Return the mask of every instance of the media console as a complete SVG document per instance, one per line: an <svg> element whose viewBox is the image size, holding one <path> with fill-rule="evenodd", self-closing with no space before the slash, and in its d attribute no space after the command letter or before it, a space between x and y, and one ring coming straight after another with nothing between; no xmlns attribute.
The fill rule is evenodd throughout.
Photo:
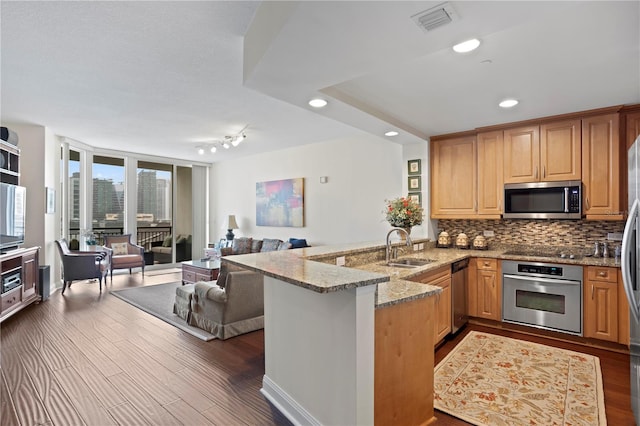
<svg viewBox="0 0 640 426"><path fill-rule="evenodd" d="M0 323L6 319L32 303L40 300L40 296L37 292L39 275L39 247L17 249L0 255L1 286L0 303Z"/></svg>

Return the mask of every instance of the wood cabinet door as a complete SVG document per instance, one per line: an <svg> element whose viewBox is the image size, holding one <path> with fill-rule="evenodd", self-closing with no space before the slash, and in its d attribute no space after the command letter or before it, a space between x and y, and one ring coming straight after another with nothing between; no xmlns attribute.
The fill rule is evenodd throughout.
<svg viewBox="0 0 640 426"><path fill-rule="evenodd" d="M539 126L528 126L524 127L509 129L504 131L504 183L514 183L535 182L540 180L540 172L539 168L540 160L540 155Z"/></svg>
<svg viewBox="0 0 640 426"><path fill-rule="evenodd" d="M618 343L629 346L630 342L630 310L622 279L621 269L617 269L618 304L617 310L618 318Z"/></svg>
<svg viewBox="0 0 640 426"><path fill-rule="evenodd" d="M604 220L623 220L623 215L620 203L621 188L620 183L620 174L625 171L620 171L619 114L608 114L600 116L586 118L582 120L582 155L583 211L587 219Z"/></svg>
<svg viewBox="0 0 640 426"><path fill-rule="evenodd" d="M477 137L478 173L477 183L478 193L478 215L484 219L493 216L499 219L503 209L503 190L504 190L502 169L503 165L503 131L495 131L493 132L479 133Z"/></svg>
<svg viewBox="0 0 640 426"><path fill-rule="evenodd" d="M498 275L496 271L478 270L477 273L477 286L478 290L477 305L477 313L478 317L499 321L501 320L501 286L498 280Z"/></svg>
<svg viewBox="0 0 640 426"><path fill-rule="evenodd" d="M37 256L38 252L36 251L22 256L22 267L23 293L23 300L36 294L37 289L39 269Z"/></svg>
<svg viewBox="0 0 640 426"><path fill-rule="evenodd" d="M438 295L436 304L437 318L434 331L435 335L434 343L436 344L449 334L452 329L452 318L451 311L452 307L451 300L451 280L449 277L448 279L435 285L442 287L442 292Z"/></svg>
<svg viewBox="0 0 640 426"><path fill-rule="evenodd" d="M477 258L471 258L469 263L468 270L467 279L468 277L467 288L468 316L473 317L478 316L478 301L478 291L477 278L478 280L477 271Z"/></svg>
<svg viewBox="0 0 640 426"><path fill-rule="evenodd" d="M626 150L628 150L635 141L638 136L640 136L640 112L634 112L626 115Z"/></svg>
<svg viewBox="0 0 640 426"><path fill-rule="evenodd" d="M587 337L616 342L618 341L618 318L617 314L618 304L618 296L617 283L602 281L588 280L584 294L584 336Z"/></svg>
<svg viewBox="0 0 640 426"><path fill-rule="evenodd" d="M540 126L540 159L541 173L540 180L545 181L581 180L582 169L581 155L582 151L581 138L581 121L577 119L545 124Z"/></svg>
<svg viewBox="0 0 640 426"><path fill-rule="evenodd" d="M431 142L431 218L472 218L476 216L477 206L476 190L477 182L477 165L476 140L475 136L435 141Z"/></svg>

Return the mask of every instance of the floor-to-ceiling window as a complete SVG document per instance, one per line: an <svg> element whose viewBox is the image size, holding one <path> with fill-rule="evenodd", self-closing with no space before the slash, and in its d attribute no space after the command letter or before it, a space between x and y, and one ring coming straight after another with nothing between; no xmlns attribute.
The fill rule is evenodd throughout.
<svg viewBox="0 0 640 426"><path fill-rule="evenodd" d="M91 229L90 233L99 245L104 243L103 235L120 235L124 233L125 225L125 176L124 159L104 156L94 155L92 165L92 206Z"/></svg>
<svg viewBox="0 0 640 426"><path fill-rule="evenodd" d="M79 249L81 212L82 208L81 197L81 174L80 151L69 149L67 166L68 172L68 182L67 213L68 222L67 226L68 232L67 238L72 249Z"/></svg>
<svg viewBox="0 0 640 426"><path fill-rule="evenodd" d="M136 217L138 244L142 245L146 250L154 253L154 263L174 263L174 246L179 261L183 250L181 245L174 245L175 240L173 221L173 165L144 161L138 161L137 173L137 213ZM157 247L154 251L153 247Z"/></svg>

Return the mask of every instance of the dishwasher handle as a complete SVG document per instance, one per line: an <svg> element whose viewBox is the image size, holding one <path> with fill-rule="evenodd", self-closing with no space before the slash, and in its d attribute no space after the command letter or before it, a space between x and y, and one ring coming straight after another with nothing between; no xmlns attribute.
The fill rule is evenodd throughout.
<svg viewBox="0 0 640 426"><path fill-rule="evenodd" d="M455 273L464 269L468 268L469 260L468 258L453 263L451 267L451 273Z"/></svg>

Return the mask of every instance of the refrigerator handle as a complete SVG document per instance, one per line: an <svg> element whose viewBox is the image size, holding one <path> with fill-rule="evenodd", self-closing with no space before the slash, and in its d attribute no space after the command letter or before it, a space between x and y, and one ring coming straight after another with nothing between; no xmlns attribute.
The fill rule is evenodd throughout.
<svg viewBox="0 0 640 426"><path fill-rule="evenodd" d="M622 243L621 268L624 288L629 304L631 312L637 322L640 322L640 309L635 294L634 288L636 287L631 274L631 268L635 266L635 259L637 247L631 247L635 244L633 235L636 230L636 225L640 208L640 202L637 198L633 203L625 226ZM634 261L631 261L630 256L634 256Z"/></svg>

